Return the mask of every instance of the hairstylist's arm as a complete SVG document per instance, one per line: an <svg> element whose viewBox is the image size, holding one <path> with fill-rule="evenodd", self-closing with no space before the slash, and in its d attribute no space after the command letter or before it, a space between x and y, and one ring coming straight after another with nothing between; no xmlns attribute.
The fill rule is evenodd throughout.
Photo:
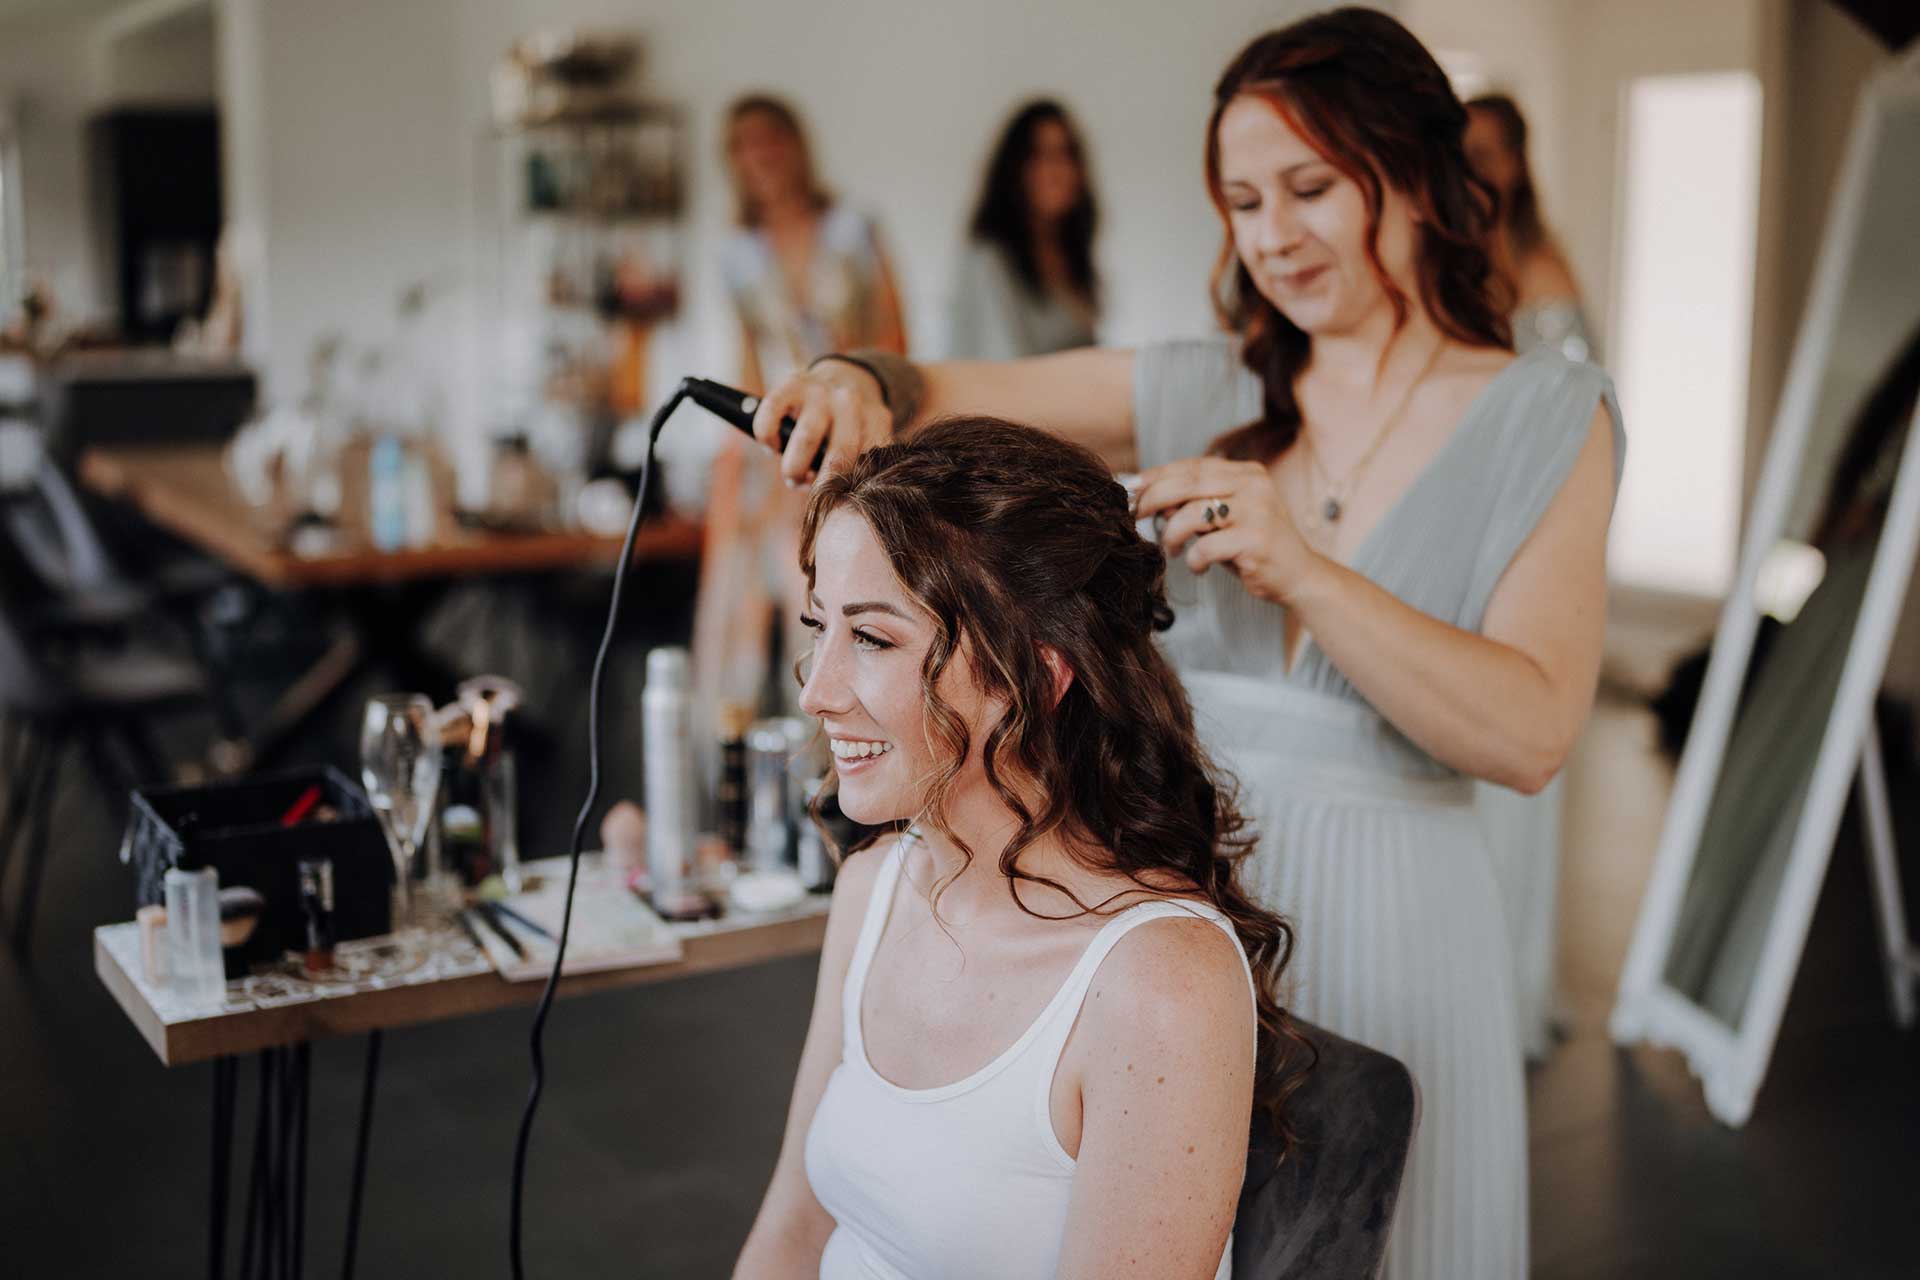
<svg viewBox="0 0 1920 1280"><path fill-rule="evenodd" d="M782 458L781 472L792 483L810 479L812 460L826 441L825 471L834 471L865 451L894 441L896 415L903 433L927 421L954 415L994 415L1048 430L1092 449L1117 470L1134 466L1132 351L1090 348L1007 362L964 361L893 365L896 402L890 410L878 381L861 367L841 360L824 360L768 392L755 416L755 436L776 449L781 420L792 417L796 425Z"/></svg>
<svg viewBox="0 0 1920 1280"><path fill-rule="evenodd" d="M1247 979L1234 945L1211 922L1164 919L1142 926L1122 940L1098 971L1061 1065L1077 1077L1081 1106L1078 1141L1067 1148L1077 1161L1058 1274L1061 1280L1213 1280L1229 1235L1245 1170L1253 1092L1255 1031ZM1075 1127L1056 1118L1057 1133L1067 1140Z"/></svg>
<svg viewBox="0 0 1920 1280"><path fill-rule="evenodd" d="M882 853L877 847L849 856L838 873L827 926L812 1013L798 1069L781 1149L770 1184L735 1268L734 1280L793 1280L818 1277L821 1255L836 1224L814 1197L804 1166L805 1144L817 1106L841 1057L842 1032L841 995Z"/></svg>

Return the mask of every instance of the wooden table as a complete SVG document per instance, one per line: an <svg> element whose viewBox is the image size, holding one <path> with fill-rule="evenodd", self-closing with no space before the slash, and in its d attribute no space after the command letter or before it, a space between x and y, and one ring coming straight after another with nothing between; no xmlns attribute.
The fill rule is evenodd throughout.
<svg viewBox="0 0 1920 1280"><path fill-rule="evenodd" d="M544 983L505 981L488 966L438 980L263 1007L236 998L226 1010L183 1017L164 1015L156 1005L155 988L140 975L137 926L128 922L94 929L95 972L164 1066L172 1067L321 1039L414 1025L536 1003ZM559 999L645 985L817 952L824 936L826 899L817 897L790 913L671 926L682 936L683 956L679 961L563 977L556 994Z"/></svg>
<svg viewBox="0 0 1920 1280"><path fill-rule="evenodd" d="M209 1274L219 1280L225 1275L229 1188L239 1054L259 1053L261 1083L240 1263L242 1272L299 1277L303 1267L310 1046L313 1039L366 1033L368 1045L347 1216L346 1275L353 1272L383 1031L535 1003L545 983L504 981L469 945L447 955L433 974L402 977L379 989L274 1002L251 999L244 980L229 984L228 1007L214 1013L168 1011L165 993L146 981L140 965L137 925L116 923L94 930L95 971L164 1066L210 1061L214 1067L209 1215ZM678 961L565 977L556 990L557 999L649 984L818 952L825 934L827 899L813 896L787 912L671 926L681 936L682 956Z"/></svg>
<svg viewBox="0 0 1920 1280"><path fill-rule="evenodd" d="M259 721L242 726L232 706L220 706L225 739L216 745L210 764L216 774L233 775L261 766L362 670L375 665L442 702L452 695L454 681L442 663L417 645L418 625L454 581L575 568L613 567L622 540L576 531L518 533L449 527L439 542L415 549L385 551L348 541L323 555L295 555L266 515L234 492L218 445L90 448L79 461L80 479L97 494L130 503L148 519L269 588L320 593L347 624L317 661L287 688ZM634 562L696 560L704 533L698 521L666 514L647 519L636 535Z"/></svg>
<svg viewBox="0 0 1920 1280"><path fill-rule="evenodd" d="M94 448L83 453L78 470L84 484L101 495L130 502L152 521L264 585L279 588L351 587L425 579L504 574L601 565L611 567L622 540L576 531L514 533L461 528L431 546L384 552L367 545L347 545L321 556L295 556L255 509L235 493L227 475L220 446L179 446ZM698 522L669 514L646 521L636 537L635 561L691 559L699 554L702 531Z"/></svg>

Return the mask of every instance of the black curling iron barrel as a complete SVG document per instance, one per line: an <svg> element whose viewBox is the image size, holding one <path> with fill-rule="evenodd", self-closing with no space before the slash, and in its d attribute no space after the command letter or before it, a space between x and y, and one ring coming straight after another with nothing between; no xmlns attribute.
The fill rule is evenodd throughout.
<svg viewBox="0 0 1920 1280"><path fill-rule="evenodd" d="M760 404L759 397L715 381L692 377L682 379L680 389L688 398L745 433L752 435L754 415ZM795 425L793 418L784 418L781 425L780 440L783 447L788 443ZM824 461L825 443L812 462L816 472Z"/></svg>

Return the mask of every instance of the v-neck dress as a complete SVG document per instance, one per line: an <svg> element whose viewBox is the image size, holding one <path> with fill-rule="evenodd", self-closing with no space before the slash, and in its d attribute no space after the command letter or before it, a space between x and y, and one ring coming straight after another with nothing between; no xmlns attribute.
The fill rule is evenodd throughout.
<svg viewBox="0 0 1920 1280"><path fill-rule="evenodd" d="M1162 641L1188 688L1200 733L1219 764L1233 773L1259 841L1246 873L1257 896L1289 917L1298 934L1288 976L1293 1009L1311 1022L1399 1057L1417 1078L1422 1109L1389 1245L1386 1277L1495 1280L1526 1275L1528 1222L1524 1091L1507 926L1468 779L1424 752L1373 709L1309 637L1288 671L1283 608L1251 597L1229 570L1193 576L1177 558L1169 564L1169 594L1177 619ZM1588 435L1596 406L1605 403L1615 426L1615 485L1625 450L1618 406L1605 372L1541 348L1504 367L1470 406L1445 445L1358 547L1350 566L1408 605L1476 633L1500 577L1563 485ZM1135 353L1135 439L1142 468L1203 454L1216 436L1259 415L1260 387L1229 339L1151 345Z"/></svg>

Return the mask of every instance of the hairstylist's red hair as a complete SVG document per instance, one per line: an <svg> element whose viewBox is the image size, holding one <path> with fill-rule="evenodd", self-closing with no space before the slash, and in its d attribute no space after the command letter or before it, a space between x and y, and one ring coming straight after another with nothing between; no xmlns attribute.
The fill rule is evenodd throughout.
<svg viewBox="0 0 1920 1280"><path fill-rule="evenodd" d="M1294 384L1310 353L1311 339L1262 295L1235 252L1220 175L1219 122L1230 103L1251 96L1267 103L1330 164L1361 189L1367 209L1366 247L1373 273L1392 301L1399 327L1411 313L1407 295L1388 276L1378 256L1379 219L1388 187L1408 198L1417 219L1416 271L1421 305L1444 335L1472 345L1511 348L1507 309L1486 248L1496 203L1492 190L1472 172L1463 150L1466 112L1431 54L1395 19L1372 9L1344 8L1311 17L1258 38L1235 58L1218 82L1205 145L1207 186L1228 233L1211 280L1216 310L1224 326L1243 337L1242 362L1263 381L1262 417L1215 440L1212 451L1231 458L1270 461L1292 446L1301 425Z"/></svg>

